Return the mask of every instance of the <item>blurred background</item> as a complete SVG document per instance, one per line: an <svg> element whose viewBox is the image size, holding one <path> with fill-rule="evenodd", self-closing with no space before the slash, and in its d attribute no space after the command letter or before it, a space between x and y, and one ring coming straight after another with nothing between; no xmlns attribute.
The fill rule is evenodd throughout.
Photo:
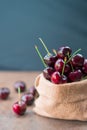
<svg viewBox="0 0 87 130"><path fill-rule="evenodd" d="M81 53L86 57L87 57L87 0L13 0L1 0L0 3L0 70L17 70L21 71L21 70L25 71L34 70L41 70L44 68L35 50L34 46L37 45L39 49L43 56L46 54L38 38L41 37L46 44L50 51L54 48L56 49L60 47L60 46L64 46L67 45L71 47L73 51L77 50L78 48L82 49Z"/></svg>

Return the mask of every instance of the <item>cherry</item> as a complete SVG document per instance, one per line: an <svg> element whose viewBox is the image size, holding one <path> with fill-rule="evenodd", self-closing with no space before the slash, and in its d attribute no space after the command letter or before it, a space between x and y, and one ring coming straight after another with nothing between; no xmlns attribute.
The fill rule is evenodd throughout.
<svg viewBox="0 0 87 130"><path fill-rule="evenodd" d="M47 67L43 70L43 74L46 79L50 80L51 78L52 73L53 75L54 69L51 67Z"/></svg>
<svg viewBox="0 0 87 130"><path fill-rule="evenodd" d="M65 66L64 73L66 74L70 72L70 67L67 63Z"/></svg>
<svg viewBox="0 0 87 130"><path fill-rule="evenodd" d="M14 85L15 90L18 92L18 88L20 87L20 92L24 92L26 88L26 84L22 81L16 81Z"/></svg>
<svg viewBox="0 0 87 130"><path fill-rule="evenodd" d="M47 66L53 67L55 62L56 62L57 58L57 56L56 55L48 54L44 57L44 61Z"/></svg>
<svg viewBox="0 0 87 130"><path fill-rule="evenodd" d="M33 95L34 97L36 93L36 91L35 86L31 86L29 89L29 93Z"/></svg>
<svg viewBox="0 0 87 130"><path fill-rule="evenodd" d="M74 72L70 72L69 74L69 78L71 82L77 81L81 80L82 76L82 74L81 70L75 70Z"/></svg>
<svg viewBox="0 0 87 130"><path fill-rule="evenodd" d="M60 73L57 71L56 71L52 74L51 78L51 82L56 84L60 84L62 79Z"/></svg>
<svg viewBox="0 0 87 130"><path fill-rule="evenodd" d="M55 63L54 68L55 66L55 70L60 72L61 74L64 64L64 63L63 59L58 59Z"/></svg>
<svg viewBox="0 0 87 130"><path fill-rule="evenodd" d="M26 103L23 101L18 101L14 103L12 107L15 114L16 113L18 115L24 115L25 112L27 107Z"/></svg>
<svg viewBox="0 0 87 130"><path fill-rule="evenodd" d="M67 77L64 75L62 75L62 79L61 83L67 83L68 81Z"/></svg>
<svg viewBox="0 0 87 130"><path fill-rule="evenodd" d="M72 51L70 47L66 46L64 47L60 47L57 52L58 59L59 58L65 59L64 58L64 57L70 55Z"/></svg>
<svg viewBox="0 0 87 130"><path fill-rule="evenodd" d="M76 67L77 66L83 66L84 61L84 57L80 54L75 54L77 55L73 56L72 61L72 65Z"/></svg>
<svg viewBox="0 0 87 130"><path fill-rule="evenodd" d="M85 59L84 62L82 69L85 74L87 74L87 59Z"/></svg>
<svg viewBox="0 0 87 130"><path fill-rule="evenodd" d="M32 105L32 104L34 100L34 96L31 94L25 94L20 98L28 105Z"/></svg>
<svg viewBox="0 0 87 130"><path fill-rule="evenodd" d="M10 93L10 92L9 88L5 87L1 88L0 89L0 98L5 100L6 99L7 99Z"/></svg>

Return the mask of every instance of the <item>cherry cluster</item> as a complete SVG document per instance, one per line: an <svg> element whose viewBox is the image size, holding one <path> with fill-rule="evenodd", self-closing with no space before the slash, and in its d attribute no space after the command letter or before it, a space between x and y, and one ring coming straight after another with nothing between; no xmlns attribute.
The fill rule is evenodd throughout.
<svg viewBox="0 0 87 130"><path fill-rule="evenodd" d="M34 86L29 87L29 90L26 92L24 91L26 90L26 86L25 82L21 81L16 81L14 84L14 88L17 93L18 91L19 96L18 101L13 104L12 108L14 112L18 115L24 115L25 111L26 113L27 106L29 106L33 104L36 94L36 90ZM0 88L0 99L5 100L7 100L9 97L10 93L11 93L9 88L7 87L4 87ZM21 94L23 95L21 97L20 93L23 92L25 92L26 93Z"/></svg>
<svg viewBox="0 0 87 130"><path fill-rule="evenodd" d="M82 50L80 49L79 49L73 53L72 54L72 50L69 46L65 46L61 47L57 50L53 49L53 53L55 54L50 53L47 48L45 44L42 40L41 38L39 39L47 52L47 53L43 58L39 51L36 45L36 47L35 47L45 67L44 71L43 69L43 74L45 78L53 83L58 84L68 83L72 82L79 81L86 78L87 74L87 59L84 58L82 54L81 54L78 52Z"/></svg>

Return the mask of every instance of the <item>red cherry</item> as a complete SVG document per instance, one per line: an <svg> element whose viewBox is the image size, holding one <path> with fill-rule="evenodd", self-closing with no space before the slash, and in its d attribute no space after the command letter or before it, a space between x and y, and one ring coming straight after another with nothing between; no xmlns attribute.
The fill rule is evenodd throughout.
<svg viewBox="0 0 87 130"><path fill-rule="evenodd" d="M64 75L62 75L62 79L61 83L67 83L68 81L67 82L67 77Z"/></svg>
<svg viewBox="0 0 87 130"><path fill-rule="evenodd" d="M12 107L15 114L16 113L18 115L24 115L25 112L27 107L25 102L23 101L17 101L19 102L15 102Z"/></svg>
<svg viewBox="0 0 87 130"><path fill-rule="evenodd" d="M53 67L55 62L56 62L57 58L57 56L55 55L49 54L51 55L47 54L44 58L44 62L45 62L47 66Z"/></svg>
<svg viewBox="0 0 87 130"><path fill-rule="evenodd" d="M34 96L31 94L25 94L20 98L28 105L32 105L34 100Z"/></svg>
<svg viewBox="0 0 87 130"><path fill-rule="evenodd" d="M72 65L76 67L77 66L83 66L84 61L84 57L80 54L76 54L72 59Z"/></svg>
<svg viewBox="0 0 87 130"><path fill-rule="evenodd" d="M54 70L52 67L47 67L43 70L43 74L44 76L47 80L51 80L51 75L53 74Z"/></svg>
<svg viewBox="0 0 87 130"><path fill-rule="evenodd" d="M85 59L84 62L82 69L85 74L87 74L87 59Z"/></svg>
<svg viewBox="0 0 87 130"><path fill-rule="evenodd" d="M61 77L60 73L56 71L56 72L53 73L51 77L51 82L57 84L61 83L62 78Z"/></svg>
<svg viewBox="0 0 87 130"><path fill-rule="evenodd" d="M64 65L64 61L62 59L58 59L55 63L54 68L55 66L55 70L61 73Z"/></svg>
<svg viewBox="0 0 87 130"><path fill-rule="evenodd" d="M29 89L29 93L33 95L34 97L36 93L36 89L35 86L31 86Z"/></svg>
<svg viewBox="0 0 87 130"><path fill-rule="evenodd" d="M0 98L5 100L6 99L7 99L10 93L10 92L9 88L5 87L1 88L0 89Z"/></svg>
<svg viewBox="0 0 87 130"><path fill-rule="evenodd" d="M16 81L14 85L15 90L18 92L18 88L20 88L20 92L24 92L26 88L26 84L22 81Z"/></svg>
<svg viewBox="0 0 87 130"><path fill-rule="evenodd" d="M65 56L70 55L72 51L70 47L66 46L64 47L60 47L58 50L57 54L58 58L60 58L64 59Z"/></svg>
<svg viewBox="0 0 87 130"><path fill-rule="evenodd" d="M71 82L77 81L81 80L82 76L82 74L81 70L77 70L73 72L70 72L69 74L69 78Z"/></svg>

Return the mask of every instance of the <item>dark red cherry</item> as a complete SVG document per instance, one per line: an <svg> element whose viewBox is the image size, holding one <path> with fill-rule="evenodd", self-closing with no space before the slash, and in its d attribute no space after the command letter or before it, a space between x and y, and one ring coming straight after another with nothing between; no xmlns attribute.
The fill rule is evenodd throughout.
<svg viewBox="0 0 87 130"><path fill-rule="evenodd" d="M56 71L56 72L53 73L51 77L51 82L56 84L60 84L62 79L60 73Z"/></svg>
<svg viewBox="0 0 87 130"><path fill-rule="evenodd" d="M71 70L70 71L71 67L67 64L65 66L64 73L66 74L70 72Z"/></svg>
<svg viewBox="0 0 87 130"><path fill-rule="evenodd" d="M72 65L76 67L77 66L83 66L84 61L84 57L80 54L76 54L72 59Z"/></svg>
<svg viewBox="0 0 87 130"><path fill-rule="evenodd" d="M34 100L34 96L31 94L25 94L20 98L28 105L32 105Z"/></svg>
<svg viewBox="0 0 87 130"><path fill-rule="evenodd" d="M2 87L4 88L0 88L0 98L5 100L6 99L7 99L10 93L10 89L6 87Z"/></svg>
<svg viewBox="0 0 87 130"><path fill-rule="evenodd" d="M85 74L87 74L87 59L85 59L84 62L82 69Z"/></svg>
<svg viewBox="0 0 87 130"><path fill-rule="evenodd" d="M26 88L26 84L22 81L16 81L14 85L15 90L18 92L18 87L20 87L20 92L24 92Z"/></svg>
<svg viewBox="0 0 87 130"><path fill-rule="evenodd" d="M57 58L56 54L55 56L51 54L47 54L44 58L44 62L45 62L47 66L53 67L55 62L56 62Z"/></svg>
<svg viewBox="0 0 87 130"><path fill-rule="evenodd" d="M33 95L34 96L35 96L36 90L35 86L31 86L29 89L29 93Z"/></svg>
<svg viewBox="0 0 87 130"><path fill-rule="evenodd" d="M67 83L68 81L67 77L64 75L60 76L62 77L62 79L61 83Z"/></svg>
<svg viewBox="0 0 87 130"><path fill-rule="evenodd" d="M46 79L49 80L51 79L51 75L53 74L54 70L52 67L47 67L43 70L43 74Z"/></svg>
<svg viewBox="0 0 87 130"><path fill-rule="evenodd" d="M55 63L54 67L57 72L58 70L61 74L64 64L64 63L63 59L58 59Z"/></svg>
<svg viewBox="0 0 87 130"><path fill-rule="evenodd" d="M70 55L72 51L70 47L66 46L64 47L60 47L57 52L58 59L59 58L65 59L64 58L65 56Z"/></svg>
<svg viewBox="0 0 87 130"><path fill-rule="evenodd" d="M70 72L69 74L69 78L71 82L77 81L81 80L82 76L82 74L81 70L77 70L73 72Z"/></svg>
<svg viewBox="0 0 87 130"><path fill-rule="evenodd" d="M15 114L16 113L18 115L24 115L25 112L27 107L26 103L23 101L17 101L19 102L15 102L12 107L12 108Z"/></svg>

